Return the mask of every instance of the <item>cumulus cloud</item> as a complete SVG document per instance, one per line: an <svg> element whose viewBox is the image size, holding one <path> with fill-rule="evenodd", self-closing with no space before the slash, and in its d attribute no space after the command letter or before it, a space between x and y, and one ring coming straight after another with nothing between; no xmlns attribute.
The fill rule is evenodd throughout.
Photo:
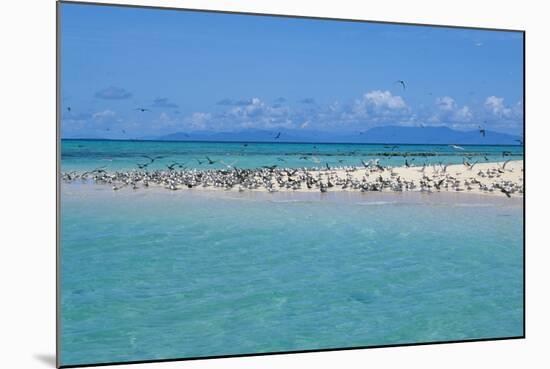
<svg viewBox="0 0 550 369"><path fill-rule="evenodd" d="M189 122L191 123L191 127L195 129L205 129L207 124L212 118L212 113L196 112L191 115Z"/></svg>
<svg viewBox="0 0 550 369"><path fill-rule="evenodd" d="M154 107L163 108L177 108L180 107L176 104L168 100L170 99L166 98L162 98L160 97L155 99L154 98L152 106Z"/></svg>
<svg viewBox="0 0 550 369"><path fill-rule="evenodd" d="M397 123L410 119L409 108L401 96L394 95L389 91L374 90L364 94L358 99L355 100L351 105L342 107L338 104L332 104L326 111L334 113L340 111L340 120L344 123L351 124L361 122L364 124L375 124L387 122Z"/></svg>
<svg viewBox="0 0 550 369"><path fill-rule="evenodd" d="M452 97L446 96L442 97L440 97L436 98L436 104L439 109L446 111L452 111L456 109L456 103L455 101Z"/></svg>
<svg viewBox="0 0 550 369"><path fill-rule="evenodd" d="M457 120L467 122L471 121L471 120L473 116L471 109L467 106L463 106L463 107L456 110L455 112L455 116Z"/></svg>
<svg viewBox="0 0 550 369"><path fill-rule="evenodd" d="M402 97L393 95L390 91L375 90L367 93L363 95L363 100L369 104L371 104L378 108L385 108L393 110L406 108L406 104Z"/></svg>
<svg viewBox="0 0 550 369"><path fill-rule="evenodd" d="M174 131L181 130L190 131L194 130L235 131L250 128L269 130L279 128L328 131L335 130L364 130L373 127L387 124L409 126L417 126L421 124L434 125L443 125L460 129L475 129L481 124L488 129L512 129L521 123L522 105L506 106L501 98L491 96L476 104L471 105L461 104L449 95L436 98L432 104L411 106L400 96L385 90L370 90L353 100L341 102L337 101L327 104L312 104L290 103L279 99L269 102L258 97L252 97L238 100L226 98L217 102L220 107L212 111L197 111L183 115L157 118L158 130ZM497 118L494 114L506 114L508 108L512 111L507 119Z"/></svg>
<svg viewBox="0 0 550 369"><path fill-rule="evenodd" d="M259 101L259 99L257 98L253 98L249 99L245 99L234 101L233 105L238 106L243 106L256 105Z"/></svg>
<svg viewBox="0 0 550 369"><path fill-rule="evenodd" d="M427 119L428 123L444 124L449 123L454 127L458 127L462 124L470 123L473 117L472 108L466 105L462 106L459 106L455 99L449 96L444 96L435 98L435 105L436 109L431 111L430 115Z"/></svg>
<svg viewBox="0 0 550 369"><path fill-rule="evenodd" d="M100 99L113 100L121 100L130 98L133 94L123 88L112 86L110 86L95 93L95 97Z"/></svg>
<svg viewBox="0 0 550 369"><path fill-rule="evenodd" d="M504 98L499 97L495 96L489 96L485 101L485 106L493 115L501 117L508 117L512 113L512 109L508 107L504 104Z"/></svg>

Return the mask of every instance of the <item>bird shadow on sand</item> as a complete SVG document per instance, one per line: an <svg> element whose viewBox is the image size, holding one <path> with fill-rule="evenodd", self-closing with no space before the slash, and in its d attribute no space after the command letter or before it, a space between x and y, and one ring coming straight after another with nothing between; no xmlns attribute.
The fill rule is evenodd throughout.
<svg viewBox="0 0 550 369"><path fill-rule="evenodd" d="M51 367L56 367L56 356L53 354L34 354L33 356L36 360L41 362Z"/></svg>

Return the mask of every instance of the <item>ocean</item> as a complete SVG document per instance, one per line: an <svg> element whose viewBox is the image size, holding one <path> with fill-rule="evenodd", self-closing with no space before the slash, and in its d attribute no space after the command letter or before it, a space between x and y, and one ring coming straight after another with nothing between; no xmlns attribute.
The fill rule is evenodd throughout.
<svg viewBox="0 0 550 369"><path fill-rule="evenodd" d="M523 199L449 193L271 193L149 189L113 191L107 186L75 182L61 185L61 246L60 261L61 365L179 358L488 338L523 336ZM505 158L522 158L522 147L505 146L465 146L462 153L448 146L400 145L397 149L383 145L219 143L138 142L62 140L62 171L87 170L105 166L107 170L131 169L146 156L161 156L150 165L161 169L172 161L185 162L188 167L218 169L235 160L241 168L276 164L287 167L331 164L360 165L360 159L380 158L387 164L403 165L404 157L377 155L382 152L409 152L418 161L462 163L464 153L481 160L501 161ZM199 164L206 155L216 164ZM321 164L311 161L312 156L319 158Z"/></svg>
<svg viewBox="0 0 550 369"><path fill-rule="evenodd" d="M461 146L464 150L456 149L448 145L338 144L292 143L253 143L154 141L79 140L62 140L61 149L62 171L92 170L100 167L109 170L125 170L138 169L137 165L151 162L144 156L161 157L148 166L149 170L167 170L166 166L176 161L187 168L206 169L222 169L230 165L242 168L255 168L274 165L291 168L336 166L361 166L361 160L379 159L382 165L401 166L405 165L405 158L401 155L407 155L408 164L419 166L428 163L461 164L467 155L469 161L490 162L504 161L508 159L519 160L523 159L523 146L515 145L486 146L474 145ZM210 158L214 163L210 164L206 158Z"/></svg>

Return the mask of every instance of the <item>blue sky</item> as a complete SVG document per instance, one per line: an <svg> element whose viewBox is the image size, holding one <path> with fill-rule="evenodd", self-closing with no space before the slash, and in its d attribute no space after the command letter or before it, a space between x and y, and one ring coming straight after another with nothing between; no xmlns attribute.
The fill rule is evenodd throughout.
<svg viewBox="0 0 550 369"><path fill-rule="evenodd" d="M355 132L361 132L380 125L429 126L446 126L461 130L477 129L481 124L485 129L521 135L523 127L523 37L521 33L288 18L69 4L65 3L61 5L61 69L62 137L144 138L176 132L209 131L216 132L250 129Z"/></svg>

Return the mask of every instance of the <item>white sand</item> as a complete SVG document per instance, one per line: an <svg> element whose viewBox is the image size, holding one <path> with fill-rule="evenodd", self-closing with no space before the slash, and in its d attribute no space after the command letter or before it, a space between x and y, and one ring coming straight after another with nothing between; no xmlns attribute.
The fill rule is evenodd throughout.
<svg viewBox="0 0 550 369"><path fill-rule="evenodd" d="M308 169L307 172L326 186L329 181L335 185L327 189L328 192L341 191L358 192L362 189L345 188L334 183L348 178L362 182L373 183L380 179L386 180L414 182L416 187L407 191L470 193L487 195L506 196L498 186L511 186L520 190L511 194L511 197L522 197L524 188L523 181L523 160L508 161L503 169L504 162L494 163L477 163L470 169L463 164L455 165L450 165L444 170L440 165L421 167L402 167L388 168L382 171L372 168L357 167L353 168L317 169ZM230 189L212 186L205 187L201 186L196 186L189 190L186 186L177 186L179 190L188 191L243 191L238 185ZM274 189L278 192L320 192L319 188L314 186L310 190L303 182L300 188L296 189L282 187L272 181ZM268 191L264 186L253 189L244 189L244 191ZM296 179L307 170L300 169L291 177ZM443 179L446 184L437 189L434 184L439 183ZM382 192L394 192L389 188L385 188ZM160 187L162 186L150 184L150 187ZM421 187L421 181L427 184ZM483 189L484 185L491 190ZM452 186L453 182L459 185ZM125 190L131 190L128 186Z"/></svg>

